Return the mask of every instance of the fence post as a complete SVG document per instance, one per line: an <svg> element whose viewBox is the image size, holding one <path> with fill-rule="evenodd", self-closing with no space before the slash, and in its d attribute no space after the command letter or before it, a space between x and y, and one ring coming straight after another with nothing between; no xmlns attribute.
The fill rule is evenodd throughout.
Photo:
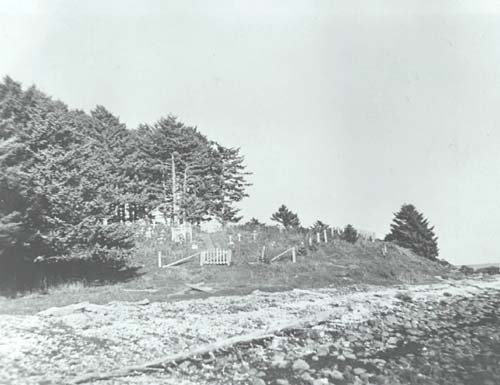
<svg viewBox="0 0 500 385"><path fill-rule="evenodd" d="M312 241L312 237L309 237L309 246L312 246L313 242Z"/></svg>
<svg viewBox="0 0 500 385"><path fill-rule="evenodd" d="M238 242L241 242L241 233L239 233L237 234L238 238Z"/></svg>
<svg viewBox="0 0 500 385"><path fill-rule="evenodd" d="M328 242L327 237L327 231L328 230L324 229L324 242L327 243Z"/></svg>
<svg viewBox="0 0 500 385"><path fill-rule="evenodd" d="M266 249L265 244L262 249L261 256L261 262L265 261L264 260L265 254L265 247Z"/></svg>
<svg viewBox="0 0 500 385"><path fill-rule="evenodd" d="M293 247L292 250L292 262L295 263L296 263L296 254L295 247Z"/></svg>
<svg viewBox="0 0 500 385"><path fill-rule="evenodd" d="M232 252L233 251L229 250L226 252L228 253L227 256L227 265L229 266L231 263Z"/></svg>
<svg viewBox="0 0 500 385"><path fill-rule="evenodd" d="M317 243L320 243L320 234L318 233L316 233Z"/></svg>
<svg viewBox="0 0 500 385"><path fill-rule="evenodd" d="M162 258L161 251L158 251L158 267L161 268L162 266Z"/></svg>

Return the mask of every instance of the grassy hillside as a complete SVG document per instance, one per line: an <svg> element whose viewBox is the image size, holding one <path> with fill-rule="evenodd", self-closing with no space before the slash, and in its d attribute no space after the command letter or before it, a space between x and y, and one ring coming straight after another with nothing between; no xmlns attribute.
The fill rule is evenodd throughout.
<svg viewBox="0 0 500 385"><path fill-rule="evenodd" d="M281 233L273 228L259 233L254 239L251 231L231 230L211 234L197 232L194 236L194 241L199 250L193 250L190 245L174 245L165 237L162 241L139 237L137 250L131 263L140 266L139 275L127 282L97 286L75 283L50 289L47 294L34 294L11 300L3 300L0 304L0 313L29 313L49 307L84 301L106 303L115 300L135 301L147 298L152 301L166 301L208 295L187 289L185 283L202 283L213 289L213 295L246 294L256 289L275 291L295 288L338 287L364 284L387 285L406 283L420 283L434 281L436 276L448 277L459 274L453 269L417 256L411 252L390 243L379 241L372 242L361 240L354 245L338 239L324 243L309 245L308 238L298 234ZM210 247L231 248L233 255L231 266L200 266L197 258L178 266L169 268L158 268L158 251L162 252L165 264ZM270 259L292 246L297 247L297 263L292 263L289 255L269 264ZM259 261L263 246L265 246L265 262ZM233 241L233 245L228 245L230 234ZM238 231L241 235L241 242L238 241Z"/></svg>
<svg viewBox="0 0 500 385"><path fill-rule="evenodd" d="M200 251L211 247L230 248L233 252L233 266L199 266L197 259L178 266L162 270L156 267L158 250L162 252L164 265L196 251L175 247L167 242L161 243L144 240L139 252L133 261L142 265L146 281L148 275L171 275L174 271L176 276L207 282L221 288L256 287L268 286L303 287L313 287L354 283L375 284L416 283L431 280L437 275L449 275L451 269L417 256L407 250L390 243L379 241L372 242L360 240L354 245L338 239L324 243L314 243L310 248L307 236L293 233L282 233L272 228L258 234L255 241L250 231L232 230L209 234L199 233L193 238ZM297 248L297 263L293 264L289 255L275 262L269 263L272 258L293 245ZM263 246L265 246L265 262L259 262ZM232 246L228 244L230 234L233 242ZM242 241L237 241L239 232Z"/></svg>

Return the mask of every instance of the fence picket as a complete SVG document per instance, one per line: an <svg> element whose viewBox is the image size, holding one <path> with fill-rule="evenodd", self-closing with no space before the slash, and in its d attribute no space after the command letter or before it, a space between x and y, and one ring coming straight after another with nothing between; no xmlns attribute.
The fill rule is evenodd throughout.
<svg viewBox="0 0 500 385"><path fill-rule="evenodd" d="M232 254L231 250L216 248L212 249L200 252L200 266L207 264L225 264L230 265L231 261Z"/></svg>

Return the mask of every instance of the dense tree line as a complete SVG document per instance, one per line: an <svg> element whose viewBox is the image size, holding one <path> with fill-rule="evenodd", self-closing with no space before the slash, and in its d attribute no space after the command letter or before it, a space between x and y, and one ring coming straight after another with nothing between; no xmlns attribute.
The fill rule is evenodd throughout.
<svg viewBox="0 0 500 385"><path fill-rule="evenodd" d="M7 77L0 84L0 263L4 267L17 261L35 261L74 258L110 261L120 266L134 247L128 231L115 224L104 226L102 221L113 216L114 206L126 203L150 209L162 204L169 209L175 194L178 206L178 216L192 223L198 223L214 217L224 223L239 220L234 204L246 196L246 174L239 149L225 147L208 139L195 128L187 126L171 115L151 125L145 124L134 130L128 129L118 118L100 105L89 113L68 108L64 103L54 100L34 87L23 89L20 84Z"/></svg>

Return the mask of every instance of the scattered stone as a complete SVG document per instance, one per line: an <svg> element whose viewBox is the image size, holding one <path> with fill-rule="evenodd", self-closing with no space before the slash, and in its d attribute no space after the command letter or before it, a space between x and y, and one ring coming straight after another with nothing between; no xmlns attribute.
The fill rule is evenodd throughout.
<svg viewBox="0 0 500 385"><path fill-rule="evenodd" d="M298 359L293 363L292 368L295 371L304 371L309 369L310 368L309 364L305 361L301 359Z"/></svg>
<svg viewBox="0 0 500 385"><path fill-rule="evenodd" d="M312 385L314 385L314 378L307 372L306 372L302 374L300 378L306 382L307 382Z"/></svg>
<svg viewBox="0 0 500 385"><path fill-rule="evenodd" d="M336 381L340 381L344 379L344 375L339 371L337 370L332 370L327 373L332 380Z"/></svg>
<svg viewBox="0 0 500 385"><path fill-rule="evenodd" d="M252 381L252 385L266 385L266 382L262 379L258 377L254 377L250 380Z"/></svg>
<svg viewBox="0 0 500 385"><path fill-rule="evenodd" d="M355 375L361 376L362 374L366 373L366 369L358 367L355 367L353 371Z"/></svg>
<svg viewBox="0 0 500 385"><path fill-rule="evenodd" d="M316 355L319 357L323 357L328 355L329 354L329 350L328 346L320 345L316 350Z"/></svg>
<svg viewBox="0 0 500 385"><path fill-rule="evenodd" d="M182 371L187 372L189 369L191 365L189 361L185 360L187 361L183 361L179 366L179 367Z"/></svg>

